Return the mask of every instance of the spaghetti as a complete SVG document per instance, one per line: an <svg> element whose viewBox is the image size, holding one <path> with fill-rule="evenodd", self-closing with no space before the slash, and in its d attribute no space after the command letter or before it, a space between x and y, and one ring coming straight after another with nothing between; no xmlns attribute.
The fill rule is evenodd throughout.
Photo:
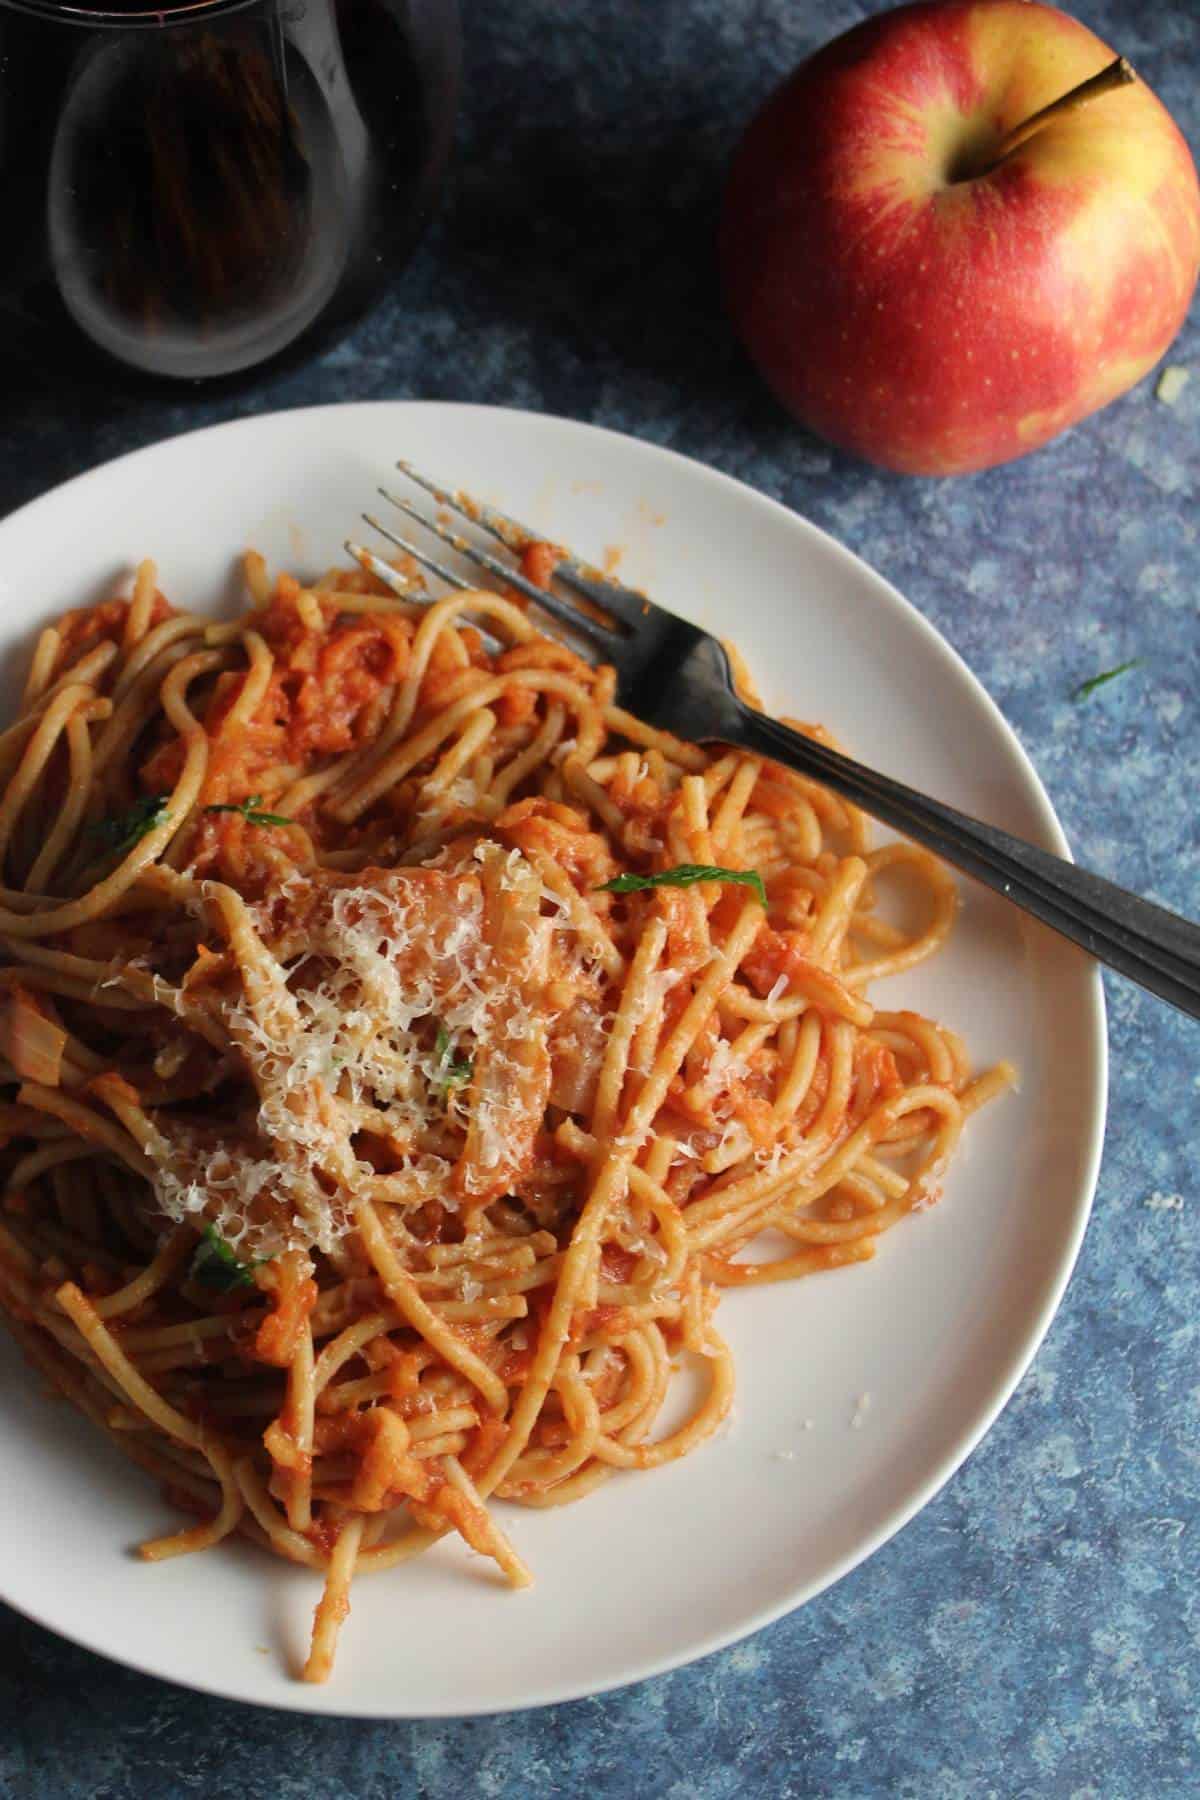
<svg viewBox="0 0 1200 1800"><path fill-rule="evenodd" d="M305 1678L327 1677L353 1578L397 1564L454 1531L518 1586L530 1577L489 1502L546 1506L579 1499L620 1470L655 1468L711 1438L731 1406L734 1368L713 1319L718 1293L867 1260L885 1229L933 1199L966 1117L1012 1077L1006 1065L974 1078L958 1037L912 1012L875 1010L867 985L931 955L951 930L956 889L935 860L905 843L871 849L861 816L800 775L738 751L677 742L617 707L612 669L591 667L497 593L396 597L366 572L335 572L308 588L248 557L246 616L223 624L171 609L144 563L130 596L68 614L38 640L18 720L0 739L0 1132L0 1300L26 1356L197 1521L141 1547L150 1561L211 1547L233 1532L325 1576ZM655 1434L675 1362L686 1354L706 1378L689 1418ZM878 896L899 869L920 886L926 919L914 932L890 924Z"/></svg>

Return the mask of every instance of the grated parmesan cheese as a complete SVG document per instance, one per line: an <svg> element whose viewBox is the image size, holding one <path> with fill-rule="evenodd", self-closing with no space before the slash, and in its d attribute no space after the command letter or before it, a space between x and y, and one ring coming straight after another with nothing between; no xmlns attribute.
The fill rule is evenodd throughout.
<svg viewBox="0 0 1200 1800"><path fill-rule="evenodd" d="M282 961L263 906L256 917L260 940L242 987L224 1003L224 1019L258 1096L255 1116L239 1121L236 1138L203 1123L172 1121L155 1150L155 1188L161 1209L176 1221L204 1213L232 1246L268 1252L313 1245L328 1253L349 1227L357 1200L370 1196L407 1209L504 1191L540 1128L545 1111L545 1038L557 1015L547 994L551 966L571 959L556 918L539 916L540 878L520 852L483 842L466 868L370 870L356 884L323 873L290 877L285 886L291 936L301 939ZM384 1174L355 1152L354 1140L363 1129L384 1138L401 1166ZM506 896L500 925L487 917L486 880ZM471 1067L465 1082L447 1083L446 1068Z"/></svg>

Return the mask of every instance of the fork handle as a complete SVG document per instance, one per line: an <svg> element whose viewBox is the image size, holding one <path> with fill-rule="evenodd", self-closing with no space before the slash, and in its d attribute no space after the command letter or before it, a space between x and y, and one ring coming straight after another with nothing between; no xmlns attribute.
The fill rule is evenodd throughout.
<svg viewBox="0 0 1200 1800"><path fill-rule="evenodd" d="M1200 926L1024 840L975 819L872 770L739 702L735 727L721 736L810 776L892 828L999 893L1097 958L1193 1017L1200 1017Z"/></svg>

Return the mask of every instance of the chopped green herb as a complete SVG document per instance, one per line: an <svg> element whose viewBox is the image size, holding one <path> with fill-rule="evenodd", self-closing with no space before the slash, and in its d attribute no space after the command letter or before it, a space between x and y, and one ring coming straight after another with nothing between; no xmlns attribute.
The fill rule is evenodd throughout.
<svg viewBox="0 0 1200 1800"><path fill-rule="evenodd" d="M287 826L293 823L291 819L279 814L258 810L262 797L256 794L239 803L224 803L209 805L204 808L205 813L231 813L240 815L250 824L258 826Z"/></svg>
<svg viewBox="0 0 1200 1800"><path fill-rule="evenodd" d="M222 1293L253 1285L252 1272L269 1259L257 1259L249 1264L243 1263L212 1225L208 1224L193 1255L189 1273L191 1279L203 1286Z"/></svg>
<svg viewBox="0 0 1200 1800"><path fill-rule="evenodd" d="M470 1059L455 1057L452 1052L450 1037L444 1026L439 1025L435 1042L435 1085L439 1088L443 1104L448 1103L451 1091L467 1084L471 1079L473 1067Z"/></svg>
<svg viewBox="0 0 1200 1800"><path fill-rule="evenodd" d="M166 803L170 796L161 794L141 797L125 814L112 818L97 820L89 828L92 834L102 840L107 847L119 852L127 850L169 819Z"/></svg>
<svg viewBox="0 0 1200 1800"><path fill-rule="evenodd" d="M760 904L767 908L767 898L761 874L754 870L734 870L717 866L697 865L680 865L672 869L648 876L632 873L626 873L601 886L597 891L617 893L624 893L662 887L685 887L701 882L713 881L747 886L753 889Z"/></svg>
<svg viewBox="0 0 1200 1800"><path fill-rule="evenodd" d="M1078 701L1087 697L1098 688L1139 666L1141 662L1141 658L1134 658L1122 663L1083 682L1072 692L1072 699Z"/></svg>

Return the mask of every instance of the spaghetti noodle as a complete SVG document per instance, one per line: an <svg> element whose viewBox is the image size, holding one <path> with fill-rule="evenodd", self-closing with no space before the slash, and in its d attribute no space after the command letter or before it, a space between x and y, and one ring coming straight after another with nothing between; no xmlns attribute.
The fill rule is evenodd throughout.
<svg viewBox="0 0 1200 1800"><path fill-rule="evenodd" d="M234 1532L325 1577L305 1678L327 1677L353 1578L392 1566L455 1531L518 1586L530 1577L489 1502L547 1506L580 1498L621 1470L655 1468L702 1445L729 1412L734 1370L713 1318L718 1293L867 1260L885 1229L933 1199L966 1117L1011 1078L1007 1065L975 1078L957 1036L912 1012L875 1010L867 985L930 956L951 930L956 889L935 860L905 843L871 849L862 817L802 776L738 751L677 742L617 707L612 669L591 667L497 593L395 597L368 573L335 572L307 588L249 556L246 616L220 624L171 609L144 563L130 596L68 614L38 640L18 720L0 739L0 1132L0 1301L27 1357L198 1521L141 1547L150 1561L207 1548ZM682 1425L654 1431L678 1359L686 1354L704 1375L702 1396ZM919 884L927 917L915 932L890 924L878 896L897 869Z"/></svg>

